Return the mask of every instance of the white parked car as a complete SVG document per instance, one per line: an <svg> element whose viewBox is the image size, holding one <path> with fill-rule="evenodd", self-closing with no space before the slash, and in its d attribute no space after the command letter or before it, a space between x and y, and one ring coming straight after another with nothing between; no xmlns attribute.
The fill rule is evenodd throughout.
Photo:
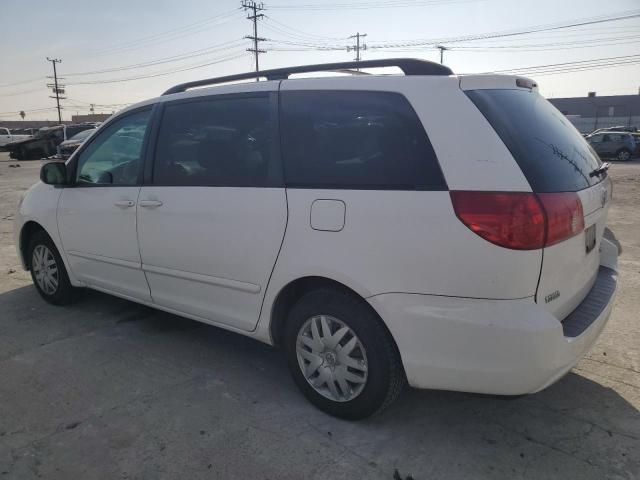
<svg viewBox="0 0 640 480"><path fill-rule="evenodd" d="M13 132L7 128L0 127L0 147L13 142L26 139L31 138L31 135L11 133Z"/></svg>
<svg viewBox="0 0 640 480"><path fill-rule="evenodd" d="M268 81L230 84L251 74L188 83L173 88L162 96L125 109L101 126L66 162L43 165L40 182L27 191L16 216L15 242L42 298L57 305L70 302L75 287L87 287L230 330L283 347L295 382L312 403L331 414L350 419L364 418L388 406L405 386L507 395L533 394L565 375L595 341L609 318L616 290L617 248L603 237L612 189L605 165L565 117L537 93L536 83L516 76L454 75L445 67L425 61L400 59L291 68L261 72ZM396 65L405 75L369 75L288 79L292 73Z"/></svg>

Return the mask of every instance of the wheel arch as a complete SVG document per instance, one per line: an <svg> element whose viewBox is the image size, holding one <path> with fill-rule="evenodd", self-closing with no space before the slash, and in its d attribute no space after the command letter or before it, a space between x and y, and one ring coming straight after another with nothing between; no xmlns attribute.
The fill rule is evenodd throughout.
<svg viewBox="0 0 640 480"><path fill-rule="evenodd" d="M327 277L319 276L304 276L291 281L282 288L277 295L272 305L270 315L269 332L273 346L280 346L288 312L298 300L307 293L314 290L324 288L331 288L345 293L359 300L371 310L375 315L391 340L398 356L401 357L396 341L392 333L379 313L366 299L351 288L344 284L338 281Z"/></svg>
<svg viewBox="0 0 640 480"><path fill-rule="evenodd" d="M35 221L29 219L22 227L20 232L19 241L19 247L22 258L23 264L28 271L30 268L30 259L28 258L27 251L30 242L33 237L37 232L42 231L51 238L51 236L42 225Z"/></svg>

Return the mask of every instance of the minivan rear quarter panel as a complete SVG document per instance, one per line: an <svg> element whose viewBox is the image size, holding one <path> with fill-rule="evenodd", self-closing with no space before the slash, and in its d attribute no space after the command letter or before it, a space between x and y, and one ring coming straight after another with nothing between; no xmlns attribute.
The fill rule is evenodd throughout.
<svg viewBox="0 0 640 480"><path fill-rule="evenodd" d="M448 191L368 190L287 188L289 216L284 242L270 283L265 305L269 306L277 294L288 283L303 276L325 276L345 284L364 297L390 292L402 292L480 298L511 299L532 297L535 293L541 262L541 250L516 251L498 247L478 237L460 222L454 213ZM426 130L450 189L530 190L521 172L502 143L481 115L461 91L455 78L441 77L405 77L401 83L392 77L363 78L334 78L283 80L280 92L303 90L349 90L398 92L408 99ZM310 225L311 206L317 199L335 199L345 203L345 226L338 232L313 230ZM476 129L488 129L488 133L469 134Z"/></svg>

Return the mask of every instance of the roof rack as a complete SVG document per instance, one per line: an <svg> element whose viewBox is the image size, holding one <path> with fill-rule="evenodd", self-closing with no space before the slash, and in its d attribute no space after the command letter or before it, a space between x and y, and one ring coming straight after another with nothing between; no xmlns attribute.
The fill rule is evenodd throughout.
<svg viewBox="0 0 640 480"><path fill-rule="evenodd" d="M425 60L406 58L393 59L368 60L356 62L342 62L290 67L246 73L194 81L176 85L162 94L167 95L182 92L192 88L250 79L258 77L270 80L280 80L287 79L291 74L333 71L346 71L363 68L386 67L399 67L405 75L438 75L445 76L453 74L452 70L443 65Z"/></svg>

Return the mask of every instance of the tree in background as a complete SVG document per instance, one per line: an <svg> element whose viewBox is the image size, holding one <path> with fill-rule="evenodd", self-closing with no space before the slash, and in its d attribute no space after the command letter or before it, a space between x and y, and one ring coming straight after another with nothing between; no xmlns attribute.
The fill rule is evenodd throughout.
<svg viewBox="0 0 640 480"><path fill-rule="evenodd" d="M24 111L22 109L19 113L19 114L22 119L23 121L26 115Z"/></svg>

